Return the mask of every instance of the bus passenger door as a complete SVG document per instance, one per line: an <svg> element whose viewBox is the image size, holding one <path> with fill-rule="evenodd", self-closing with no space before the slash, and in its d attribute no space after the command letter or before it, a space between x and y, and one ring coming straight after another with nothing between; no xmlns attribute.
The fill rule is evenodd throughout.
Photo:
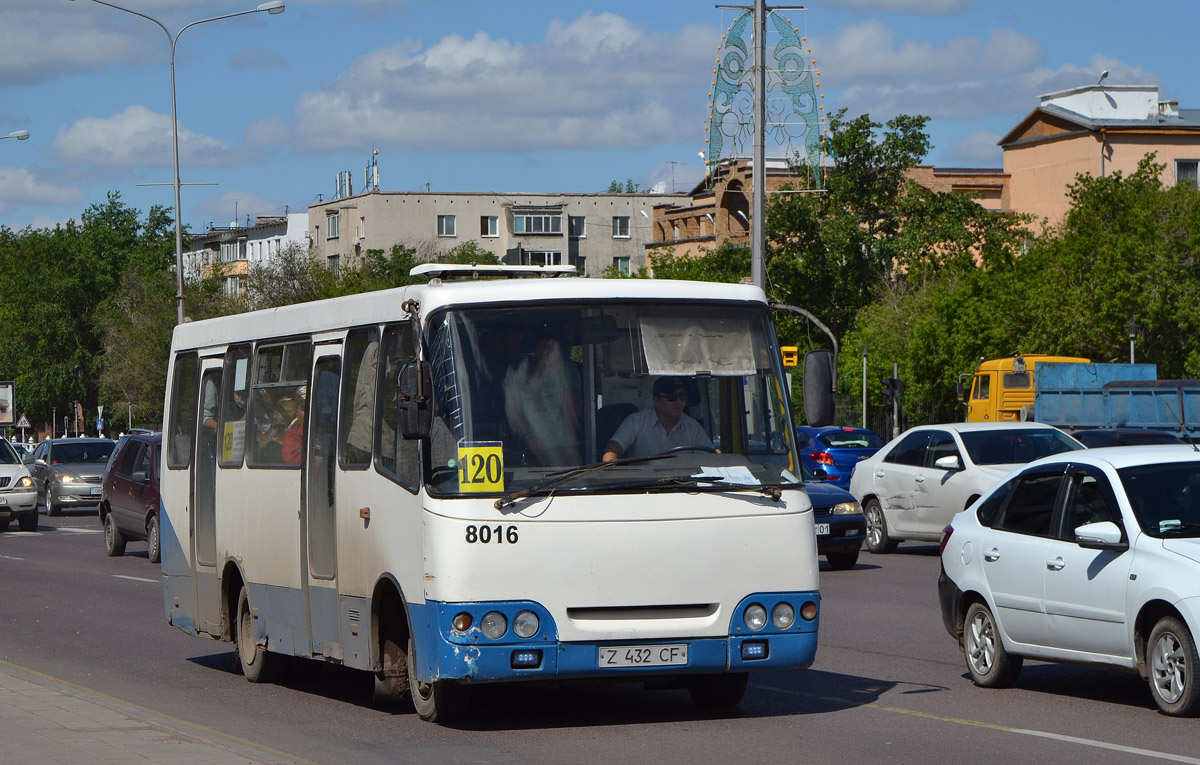
<svg viewBox="0 0 1200 765"><path fill-rule="evenodd" d="M305 610L312 654L342 660L342 651L338 609L337 554L335 507L337 465L336 452L338 401L340 382L340 355L318 355L314 363L311 390L307 398L308 441L304 463L304 512L301 539L301 560Z"/></svg>
<svg viewBox="0 0 1200 765"><path fill-rule="evenodd" d="M221 606L218 580L215 519L216 473L216 461L218 445L217 417L223 370L221 366L213 366L202 369L194 474L191 531L193 550L195 592L199 630L214 635L220 635L221 621Z"/></svg>

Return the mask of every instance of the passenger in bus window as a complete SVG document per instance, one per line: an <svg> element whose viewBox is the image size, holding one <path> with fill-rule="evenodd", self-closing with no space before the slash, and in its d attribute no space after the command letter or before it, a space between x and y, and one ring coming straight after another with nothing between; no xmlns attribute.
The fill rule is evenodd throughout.
<svg viewBox="0 0 1200 765"><path fill-rule="evenodd" d="M506 374L503 386L506 416L512 429L521 439L527 451L539 465L579 465L582 460L582 440L580 436L581 384L578 368L567 357L561 338L550 335L536 339L531 354L525 354L519 363Z"/></svg>
<svg viewBox="0 0 1200 765"><path fill-rule="evenodd" d="M694 446L704 449L713 450L712 440L700 424L684 411L688 403L688 381L681 377L662 377L655 382L652 389L653 406L630 415L622 422L605 448L602 461L611 461L623 457L642 457L651 456L679 446Z"/></svg>
<svg viewBox="0 0 1200 765"><path fill-rule="evenodd" d="M292 416L283 433L281 447L282 459L285 464L300 464L303 451L303 438L306 410L307 388L303 385L298 388L295 397L284 398L285 412L285 417L289 412Z"/></svg>

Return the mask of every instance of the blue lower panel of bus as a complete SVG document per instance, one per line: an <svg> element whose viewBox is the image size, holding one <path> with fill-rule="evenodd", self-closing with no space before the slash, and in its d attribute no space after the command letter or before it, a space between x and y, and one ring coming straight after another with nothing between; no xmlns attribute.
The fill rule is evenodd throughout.
<svg viewBox="0 0 1200 765"><path fill-rule="evenodd" d="M573 678L618 677L630 678L668 675L798 669L808 668L816 657L818 619L814 610L811 621L800 618L802 604L819 605L819 595L815 592L757 594L745 598L734 611L728 635L717 637L680 637L592 642L564 642L557 639L557 630L549 613L537 603L526 601L471 603L442 603L429 601L422 605L410 604L417 654L417 673L422 681L450 680L477 683ZM796 620L786 629L779 629L770 621L755 631L745 626L745 609L756 602L769 610L779 603L791 604ZM514 618L524 610L538 616L539 628L535 634L522 640L513 632ZM502 614L507 626L497 639L486 638L480 624L488 614ZM472 625L462 632L453 629L452 622L458 614L468 614Z"/></svg>

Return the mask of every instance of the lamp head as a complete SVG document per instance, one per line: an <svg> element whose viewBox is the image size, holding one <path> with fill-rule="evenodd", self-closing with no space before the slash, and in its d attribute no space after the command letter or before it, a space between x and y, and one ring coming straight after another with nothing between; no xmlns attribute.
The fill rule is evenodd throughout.
<svg viewBox="0 0 1200 765"><path fill-rule="evenodd" d="M19 130L11 133L4 137L9 138L14 138L18 140L26 140L30 137L30 133L26 130Z"/></svg>
<svg viewBox="0 0 1200 765"><path fill-rule="evenodd" d="M285 12L285 4L280 0L272 0L261 4L255 9L258 11L265 11L272 15L276 15Z"/></svg>

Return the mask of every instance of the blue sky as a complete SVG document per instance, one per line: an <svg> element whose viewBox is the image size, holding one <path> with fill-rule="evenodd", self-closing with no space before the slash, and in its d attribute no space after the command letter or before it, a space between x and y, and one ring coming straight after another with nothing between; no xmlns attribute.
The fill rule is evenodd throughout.
<svg viewBox="0 0 1200 765"><path fill-rule="evenodd" d="M364 167L377 149L383 190L592 192L629 177L642 187L663 181L682 190L701 177L709 86L720 36L736 15L704 0L519 0L288 0L285 14L260 13L193 26L180 36L176 61L182 182L182 193L183 221L194 230L252 216L297 211L333 193L338 171L350 170L360 190ZM809 39L827 112L840 108L884 122L899 114L927 114L933 149L926 161L943 166L1000 167L998 139L1036 106L1038 95L1094 82L1105 68L1111 84L1154 84L1183 108L1200 108L1200 80L1192 40L1200 26L1200 1L1005 0L814 0L807 11L786 13ZM26 128L29 141L0 140L0 225L45 227L74 218L115 190L137 210L173 204L170 186L171 177L169 39L149 21L84 0L0 0L0 135ZM161 21L173 33L195 20L254 8L260 0L115 0Z"/></svg>

